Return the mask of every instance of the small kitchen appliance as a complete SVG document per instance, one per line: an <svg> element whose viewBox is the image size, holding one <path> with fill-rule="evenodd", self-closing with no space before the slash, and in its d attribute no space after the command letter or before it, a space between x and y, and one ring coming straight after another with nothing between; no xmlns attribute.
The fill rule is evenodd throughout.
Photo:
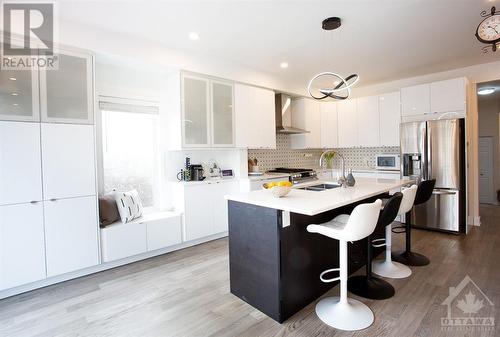
<svg viewBox="0 0 500 337"><path fill-rule="evenodd" d="M276 168L273 170L268 171L268 173L283 173L290 174L289 180L294 184L296 184L307 181L312 180L318 180L316 171L312 169L294 168L285 168L279 167L281 168Z"/></svg>

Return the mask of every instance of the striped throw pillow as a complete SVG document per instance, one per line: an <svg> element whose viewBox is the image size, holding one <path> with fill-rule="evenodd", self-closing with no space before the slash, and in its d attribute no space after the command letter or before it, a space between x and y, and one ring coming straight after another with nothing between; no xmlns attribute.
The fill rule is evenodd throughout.
<svg viewBox="0 0 500 337"><path fill-rule="evenodd" d="M142 217L143 207L141 201L136 190L132 190L127 192L115 192L115 198L119 212L122 223L127 223L138 218Z"/></svg>

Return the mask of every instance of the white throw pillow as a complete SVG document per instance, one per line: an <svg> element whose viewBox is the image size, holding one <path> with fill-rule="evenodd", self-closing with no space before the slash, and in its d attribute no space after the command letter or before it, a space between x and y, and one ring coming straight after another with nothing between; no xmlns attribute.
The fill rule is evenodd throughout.
<svg viewBox="0 0 500 337"><path fill-rule="evenodd" d="M136 190L125 192L115 192L115 198L119 212L122 223L127 223L132 221L142 216L143 208L141 201Z"/></svg>

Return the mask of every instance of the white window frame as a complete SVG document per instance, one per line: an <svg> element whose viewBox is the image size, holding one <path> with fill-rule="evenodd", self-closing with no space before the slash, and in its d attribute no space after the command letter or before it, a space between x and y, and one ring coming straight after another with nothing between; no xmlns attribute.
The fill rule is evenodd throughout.
<svg viewBox="0 0 500 337"><path fill-rule="evenodd" d="M96 105L97 109L96 127L98 131L97 134L97 151L98 163L97 167L98 183L98 189L99 195L104 195L104 153L103 126L102 121L103 115L103 111L116 111L134 113L140 113L157 115L157 122L160 120L159 107L159 102L125 98L108 96L99 96L98 101ZM143 209L145 213L155 212L162 209L161 190L162 183L161 166L161 140L159 126L158 122L155 125L155 142L154 156L153 193L154 205Z"/></svg>

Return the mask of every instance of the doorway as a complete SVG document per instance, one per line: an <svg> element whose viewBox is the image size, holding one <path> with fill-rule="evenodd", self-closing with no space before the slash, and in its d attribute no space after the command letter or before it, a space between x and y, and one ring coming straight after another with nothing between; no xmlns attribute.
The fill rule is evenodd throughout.
<svg viewBox="0 0 500 337"><path fill-rule="evenodd" d="M494 188L493 169L493 137L479 137L478 148L479 170L479 199L480 203L487 204L494 204L495 202Z"/></svg>
<svg viewBox="0 0 500 337"><path fill-rule="evenodd" d="M492 212L500 214L500 204L498 196L500 189L500 80L486 82L477 84L478 104L478 133L479 187L480 213L482 217Z"/></svg>

